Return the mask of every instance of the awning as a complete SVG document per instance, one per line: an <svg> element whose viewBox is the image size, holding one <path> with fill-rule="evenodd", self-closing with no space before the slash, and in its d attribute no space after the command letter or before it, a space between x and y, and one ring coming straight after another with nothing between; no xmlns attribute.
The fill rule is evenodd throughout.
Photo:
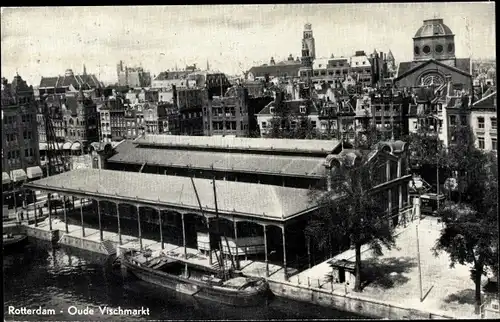
<svg viewBox="0 0 500 322"><path fill-rule="evenodd" d="M41 142L39 144L39 150L47 150L47 143Z"/></svg>
<svg viewBox="0 0 500 322"><path fill-rule="evenodd" d="M35 167L31 167L27 168L27 177L30 178L30 179L43 177L43 173L42 169L38 166L33 166Z"/></svg>
<svg viewBox="0 0 500 322"><path fill-rule="evenodd" d="M2 184L9 184L11 181L9 174L7 172L3 172L2 175Z"/></svg>
<svg viewBox="0 0 500 322"><path fill-rule="evenodd" d="M73 143L70 142L66 142L64 143L62 148L65 150L69 150L71 148L71 144Z"/></svg>
<svg viewBox="0 0 500 322"><path fill-rule="evenodd" d="M74 143L71 147L71 150L76 151L80 150L81 148L81 144L78 142Z"/></svg>
<svg viewBox="0 0 500 322"><path fill-rule="evenodd" d="M11 171L11 172L10 176L13 182L18 182L26 180L27 178L25 171L22 169L18 169Z"/></svg>

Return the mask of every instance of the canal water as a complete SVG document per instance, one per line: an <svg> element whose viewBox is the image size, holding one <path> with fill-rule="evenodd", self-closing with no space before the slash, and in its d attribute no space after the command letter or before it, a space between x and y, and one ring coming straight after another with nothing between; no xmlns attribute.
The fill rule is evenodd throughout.
<svg viewBox="0 0 500 322"><path fill-rule="evenodd" d="M130 277L124 277L110 268L110 259L101 255L65 246L52 246L51 244L31 239L29 245L14 254L3 254L4 289L4 320L28 320L32 321L47 320L105 320L109 321L138 320L234 320L277 319L360 319L353 314L299 302L274 298L266 305L255 308L236 308L208 302L157 287ZM149 309L149 315L145 314L126 317L100 314L99 307L106 305L110 308L133 309ZM52 309L56 315L9 315L9 306L19 309ZM87 308L95 310L92 314L82 311Z"/></svg>

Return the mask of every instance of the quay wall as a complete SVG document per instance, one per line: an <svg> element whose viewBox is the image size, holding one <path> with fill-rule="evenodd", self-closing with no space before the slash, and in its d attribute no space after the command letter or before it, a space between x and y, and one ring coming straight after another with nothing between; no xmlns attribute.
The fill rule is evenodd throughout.
<svg viewBox="0 0 500 322"><path fill-rule="evenodd" d="M73 236L65 234L59 239L58 243L62 245L70 246L91 252L97 253L108 256L113 254L117 251L113 243L109 241L91 240L82 238L77 236ZM109 242L109 246L105 244Z"/></svg>
<svg viewBox="0 0 500 322"><path fill-rule="evenodd" d="M2 228L3 232L3 234L19 234L24 233L24 229L22 225L15 223L14 223L6 225L4 224Z"/></svg>
<svg viewBox="0 0 500 322"><path fill-rule="evenodd" d="M275 296L298 301L309 303L326 307L332 307L339 310L353 313L368 317L386 319L453 319L454 317L441 315L442 314L403 307L401 305L372 299L361 295L349 293L347 294L340 294L334 291L333 293L328 290L298 285L287 282L268 279L271 290Z"/></svg>
<svg viewBox="0 0 500 322"><path fill-rule="evenodd" d="M60 232L60 231L56 229L51 230L46 230L42 228L30 226L23 226L23 230L24 232L27 236L43 240L52 242L56 242L59 240Z"/></svg>

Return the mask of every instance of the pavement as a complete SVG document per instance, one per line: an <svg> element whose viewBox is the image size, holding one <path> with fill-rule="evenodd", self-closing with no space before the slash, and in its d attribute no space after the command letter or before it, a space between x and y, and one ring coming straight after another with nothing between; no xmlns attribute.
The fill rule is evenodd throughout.
<svg viewBox="0 0 500 322"><path fill-rule="evenodd" d="M474 313L474 284L470 277L470 267L457 264L454 268L450 268L450 262L447 253L441 253L435 256L431 250L439 236L443 225L437 222L437 218L428 217L421 220L418 226L423 301L419 301L420 295L416 233L417 221L412 222L405 228L399 228L396 239L396 247L389 250L384 248L382 256L377 256L368 246L362 247L362 265L367 277L361 294L365 297L394 303L406 307L462 318L479 318ZM344 290L344 285L330 283L328 277L332 269L325 261L309 269L291 277L289 282L305 284L308 277L312 280L310 285L317 288L318 280L322 288ZM355 250L351 249L334 257L334 259L342 259L355 260Z"/></svg>

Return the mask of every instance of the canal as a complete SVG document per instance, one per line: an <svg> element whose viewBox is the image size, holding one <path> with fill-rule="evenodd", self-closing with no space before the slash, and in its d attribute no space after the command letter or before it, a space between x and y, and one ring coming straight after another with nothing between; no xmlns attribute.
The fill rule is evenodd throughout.
<svg viewBox="0 0 500 322"><path fill-rule="evenodd" d="M274 298L265 306L254 308L237 308L219 305L157 287L130 277L124 277L110 268L110 259L101 255L65 246L55 247L48 243L31 239L28 246L14 254L5 254L3 258L4 288L4 320L29 320L33 321L46 320L106 320L110 321L123 320L237 320L274 319L346 319L361 318L352 314L304 303ZM124 316L100 315L99 307L105 305L111 308L134 309L145 308L149 309L149 315ZM55 315L9 315L9 306L19 309L23 308L32 309L40 308L54 310ZM94 310L94 314L73 315L67 310L71 307L81 310L89 308Z"/></svg>

